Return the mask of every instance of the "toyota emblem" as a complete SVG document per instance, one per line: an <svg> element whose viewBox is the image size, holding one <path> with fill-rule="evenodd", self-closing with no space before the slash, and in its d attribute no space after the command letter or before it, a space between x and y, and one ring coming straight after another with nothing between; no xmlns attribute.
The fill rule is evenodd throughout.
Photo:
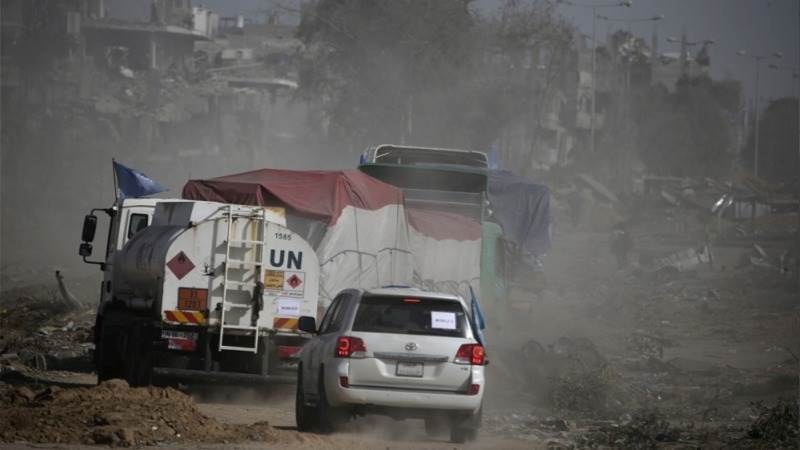
<svg viewBox="0 0 800 450"><path fill-rule="evenodd" d="M417 350L418 347L416 343L412 342L405 344L405 350L408 351L413 351Z"/></svg>

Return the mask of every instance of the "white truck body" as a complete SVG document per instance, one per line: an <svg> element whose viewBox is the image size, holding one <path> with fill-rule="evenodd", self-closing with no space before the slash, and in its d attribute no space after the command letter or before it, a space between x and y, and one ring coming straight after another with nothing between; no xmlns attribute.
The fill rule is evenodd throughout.
<svg viewBox="0 0 800 450"><path fill-rule="evenodd" d="M251 377L251 381L266 380L276 373L292 369L294 356L307 338L297 330L299 316L317 316L319 265L315 252L305 240L285 227L285 215L282 209L198 201L134 199L121 201L113 210L106 259L102 266L105 273L96 329L98 372L100 379L121 376L133 384L148 384L152 375L170 375L202 381L214 380L225 374ZM114 369L117 364L125 370Z"/></svg>

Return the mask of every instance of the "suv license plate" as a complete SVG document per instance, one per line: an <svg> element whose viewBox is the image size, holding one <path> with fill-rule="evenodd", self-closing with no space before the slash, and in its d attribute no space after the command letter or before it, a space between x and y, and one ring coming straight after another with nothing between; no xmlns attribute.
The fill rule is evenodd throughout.
<svg viewBox="0 0 800 450"><path fill-rule="evenodd" d="M414 377L423 377L423 364L421 363L397 362L396 374L397 376Z"/></svg>

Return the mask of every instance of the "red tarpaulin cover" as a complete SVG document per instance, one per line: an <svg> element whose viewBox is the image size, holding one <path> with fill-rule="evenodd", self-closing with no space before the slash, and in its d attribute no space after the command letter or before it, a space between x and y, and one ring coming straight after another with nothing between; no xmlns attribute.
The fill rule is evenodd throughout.
<svg viewBox="0 0 800 450"><path fill-rule="evenodd" d="M433 211L416 208L407 208L408 221L413 228L420 232L437 240L453 239L459 241L482 239L482 229L481 224L477 221L468 217L454 213L439 211Z"/></svg>
<svg viewBox="0 0 800 450"><path fill-rule="evenodd" d="M359 208L373 210L389 205L403 203L402 192L394 186L384 183L357 170L329 171L303 171L268 169L261 169L253 171L204 180L190 180L185 185L182 192L183 199L250 205L275 206L284 206L292 209L299 213L326 219L331 223L336 222L343 208L349 205Z"/></svg>

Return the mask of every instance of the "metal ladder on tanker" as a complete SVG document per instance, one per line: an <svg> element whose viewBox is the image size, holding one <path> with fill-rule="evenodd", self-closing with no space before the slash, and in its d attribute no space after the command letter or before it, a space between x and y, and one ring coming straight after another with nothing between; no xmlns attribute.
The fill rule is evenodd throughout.
<svg viewBox="0 0 800 450"><path fill-rule="evenodd" d="M253 309L252 302L244 304L240 302L232 302L229 298L229 291L239 291L243 288L250 288L251 295L259 281L263 278L263 259L265 240L265 207L249 207L247 212L234 210L233 205L228 205L226 214L228 218L227 238L225 242L225 256L222 289L222 301L220 315L219 344L219 350L230 350L258 353L259 329L258 324L252 321L253 325L225 324L226 312L232 309ZM233 235L234 221L239 219L247 219L253 227L253 222L257 222L257 229L254 240L234 239ZM252 331L253 342L252 346L225 345L224 340L226 335L225 330L238 331ZM230 271L231 265L237 265L241 267L253 267L255 274L254 281L250 282L230 280ZM254 259L250 261L231 258L231 246L238 247L249 247L255 251ZM226 336L235 335L230 333Z"/></svg>

